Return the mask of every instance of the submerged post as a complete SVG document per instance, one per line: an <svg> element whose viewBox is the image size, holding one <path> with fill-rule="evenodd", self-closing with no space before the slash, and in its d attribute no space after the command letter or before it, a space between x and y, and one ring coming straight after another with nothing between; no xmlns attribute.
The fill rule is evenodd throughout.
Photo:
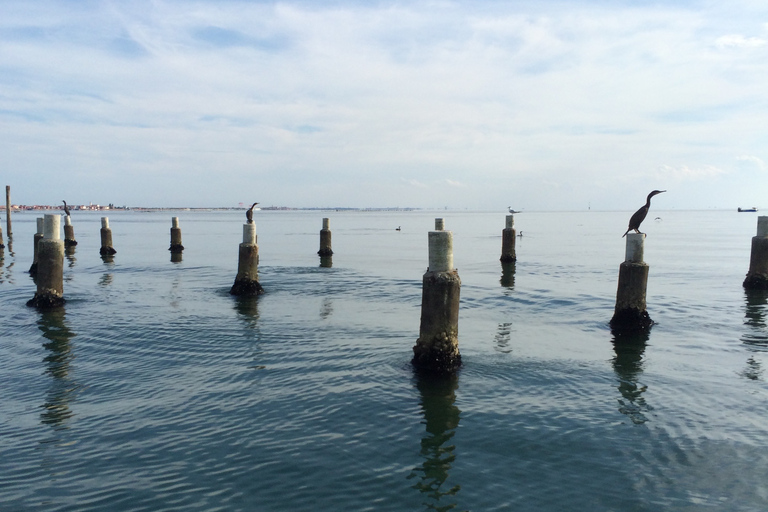
<svg viewBox="0 0 768 512"><path fill-rule="evenodd" d="M504 263L512 262L516 261L515 243L516 239L516 232L514 228L514 215L506 215L506 226L502 233L502 251L500 261Z"/></svg>
<svg viewBox="0 0 768 512"><path fill-rule="evenodd" d="M116 250L113 247L112 236L112 232L109 226L109 221L107 217L101 217L101 224L102 226L100 231L101 239L101 243L100 254L103 256L112 255L116 254Z"/></svg>
<svg viewBox="0 0 768 512"><path fill-rule="evenodd" d="M749 270L743 283L743 287L748 290L768 290L768 216L758 216L757 231L756 236L752 238L750 262Z"/></svg>
<svg viewBox="0 0 768 512"><path fill-rule="evenodd" d="M44 237L39 241L38 254L37 285L37 291L32 299L27 302L27 306L42 308L58 307L64 304L63 289L64 242L60 238L60 216L56 214L46 214L44 220Z"/></svg>
<svg viewBox="0 0 768 512"><path fill-rule="evenodd" d="M182 244L182 240L181 231L179 225L179 217L172 217L172 226L170 229L170 245L169 250L173 253L181 253L184 249Z"/></svg>
<svg viewBox="0 0 768 512"><path fill-rule="evenodd" d="M33 247L33 261L28 272L33 277L37 275L38 264L39 254L38 255L39 247L39 241L43 239L44 235L44 217L36 218L36 224L37 230L34 236Z"/></svg>
<svg viewBox="0 0 768 512"><path fill-rule="evenodd" d="M329 218L323 218L323 226L320 232L320 248L317 254L322 257L327 256L333 255L332 246L331 240L332 238L331 232L329 226Z"/></svg>
<svg viewBox="0 0 768 512"><path fill-rule="evenodd" d="M64 239L65 247L73 247L77 245L74 233L74 229L69 214L64 216L65 221L64 230Z"/></svg>
<svg viewBox="0 0 768 512"><path fill-rule="evenodd" d="M7 220L6 218L7 226L7 233L9 240L12 238L11 215L10 187L8 184L6 187L6 212Z"/></svg>
<svg viewBox="0 0 768 512"><path fill-rule="evenodd" d="M230 294L238 296L253 296L263 294L264 291L258 280L258 264L259 258L255 223L251 221L243 225L243 241L239 246L238 272L234 283L230 290Z"/></svg>
<svg viewBox="0 0 768 512"><path fill-rule="evenodd" d="M462 363L458 347L458 318L461 281L453 264L452 232L444 230L444 219L435 219L435 231L428 232L429 266L423 277L423 284L420 329L420 334L413 349L414 353L412 363L417 370L429 373L449 373L458 369Z"/></svg>
<svg viewBox="0 0 768 512"><path fill-rule="evenodd" d="M635 330L649 328L654 323L646 311L646 292L649 269L648 265L643 262L645 234L641 233L627 234L626 241L625 261L620 265L618 286L615 312L610 322L611 328L618 330Z"/></svg>

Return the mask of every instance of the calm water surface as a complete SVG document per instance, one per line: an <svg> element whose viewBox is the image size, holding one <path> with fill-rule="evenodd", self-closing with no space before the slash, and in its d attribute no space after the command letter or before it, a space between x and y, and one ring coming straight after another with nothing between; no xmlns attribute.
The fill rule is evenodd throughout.
<svg viewBox="0 0 768 512"><path fill-rule="evenodd" d="M257 212L261 283L268 293L256 299L236 299L227 294L236 273L244 212L110 212L116 256L109 262L99 258L100 214L75 212L72 219L79 244L65 262L65 308L45 314L24 305L36 292L29 270L36 213L13 215L14 239L0 263L0 510L204 510L315 511L319 510L628 511L688 510L761 511L768 509L768 420L766 294L746 295L741 285L749 264L750 240L756 229L755 213L656 211L646 221L646 262L650 265L648 312L657 323L646 336L615 339L607 324L612 316L628 212L526 213L516 215L518 262L505 270L499 262L504 213L470 212ZM454 379L418 379L408 365L419 328L421 280L427 264L427 233L440 215L454 234L454 260L462 280L459 337L464 366ZM331 218L334 255L331 267L321 267L317 254L322 216ZM179 216L185 249L182 262L170 262L170 216Z"/></svg>

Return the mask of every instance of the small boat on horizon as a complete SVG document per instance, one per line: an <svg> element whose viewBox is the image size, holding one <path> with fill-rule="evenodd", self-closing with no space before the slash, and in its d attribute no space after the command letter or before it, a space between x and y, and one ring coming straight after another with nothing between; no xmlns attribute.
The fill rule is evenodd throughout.
<svg viewBox="0 0 768 512"><path fill-rule="evenodd" d="M757 208L756 207L748 208L742 208L740 207L736 210L739 212L757 212Z"/></svg>

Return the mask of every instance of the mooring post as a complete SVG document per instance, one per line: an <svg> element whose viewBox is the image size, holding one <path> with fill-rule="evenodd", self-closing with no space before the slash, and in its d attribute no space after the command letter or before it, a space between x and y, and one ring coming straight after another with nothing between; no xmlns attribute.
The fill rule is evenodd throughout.
<svg viewBox="0 0 768 512"><path fill-rule="evenodd" d="M500 261L504 263L516 261L515 243L516 239L516 232L514 228L514 215L506 215L506 226L502 233L502 249Z"/></svg>
<svg viewBox="0 0 768 512"><path fill-rule="evenodd" d="M38 261L39 241L43 239L44 235L44 217L40 217L36 219L36 224L37 230L34 236L33 245L33 261L28 271L33 277L37 275Z"/></svg>
<svg viewBox="0 0 768 512"><path fill-rule="evenodd" d="M109 226L109 221L108 217L101 217L101 228L100 232L101 238L101 244L100 253L102 256L113 255L117 252L113 247L112 236L112 232Z"/></svg>
<svg viewBox="0 0 768 512"><path fill-rule="evenodd" d="M320 248L317 254L322 257L327 256L333 255L332 246L332 235L329 226L329 218L323 218L323 226L320 232Z"/></svg>
<svg viewBox="0 0 768 512"><path fill-rule="evenodd" d="M170 229L170 245L169 250L173 253L181 253L184 249L182 243L182 239L181 230L179 226L179 217L172 217L172 226Z"/></svg>
<svg viewBox="0 0 768 512"><path fill-rule="evenodd" d="M6 212L7 220L6 218L7 228L7 234L9 238L9 242L12 237L11 214L10 186L6 184Z"/></svg>
<svg viewBox="0 0 768 512"><path fill-rule="evenodd" d="M60 238L60 214L46 214L44 218L44 235L38 245L37 291L32 299L27 302L27 306L42 308L58 307L64 304L63 289L64 242Z"/></svg>
<svg viewBox="0 0 768 512"><path fill-rule="evenodd" d="M420 334L413 349L414 353L412 363L417 370L429 373L451 373L461 366L461 358L458 347L458 319L461 282L457 270L453 268L452 232L444 230L444 220L439 218L435 220L435 230L428 233L429 266L423 277Z"/></svg>
<svg viewBox="0 0 768 512"><path fill-rule="evenodd" d="M64 216L65 221L64 230L64 239L65 247L73 247L77 245L74 233L74 229L69 214Z"/></svg>
<svg viewBox="0 0 768 512"><path fill-rule="evenodd" d="M646 311L646 294L649 266L643 261L645 234L641 233L633 233L626 236L625 261L620 265L617 295L615 311L610 323L611 328L617 330L631 330L644 329L649 327L654 323Z"/></svg>
<svg viewBox="0 0 768 512"><path fill-rule="evenodd" d="M756 236L752 238L750 262L749 270L743 284L744 288L750 290L764 290L768 289L768 216L758 216L757 231Z"/></svg>
<svg viewBox="0 0 768 512"><path fill-rule="evenodd" d="M258 264L259 258L256 231L256 224L253 222L249 222L243 225L243 241L239 246L238 272L234 283L230 290L230 294L238 296L253 296L265 293L258 280Z"/></svg>

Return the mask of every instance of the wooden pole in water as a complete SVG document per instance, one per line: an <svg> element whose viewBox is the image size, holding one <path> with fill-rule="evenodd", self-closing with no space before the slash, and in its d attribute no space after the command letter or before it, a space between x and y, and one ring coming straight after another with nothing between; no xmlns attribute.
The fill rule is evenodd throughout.
<svg viewBox="0 0 768 512"><path fill-rule="evenodd" d="M457 271L453 266L452 232L444 230L444 219L435 219L435 231L428 232L429 266L423 277L420 335L413 348L414 354L412 363L417 370L429 373L450 373L458 369L462 363L458 347L458 314L461 282Z"/></svg>
<svg viewBox="0 0 768 512"><path fill-rule="evenodd" d="M100 232L101 239L101 243L100 254L103 256L112 255L116 254L116 250L113 247L112 236L112 232L109 226L109 222L108 217L101 217L101 224L102 226Z"/></svg>
<svg viewBox="0 0 768 512"><path fill-rule="evenodd" d="M77 245L77 242L75 238L73 225L72 225L70 215L64 215L65 222L64 229L64 239L65 247L73 247Z"/></svg>
<svg viewBox="0 0 768 512"><path fill-rule="evenodd" d="M33 247L33 261L28 272L33 277L37 275L39 256L38 252L39 250L39 241L43 239L44 235L44 217L36 218L36 224L37 230L34 236Z"/></svg>
<svg viewBox="0 0 768 512"><path fill-rule="evenodd" d="M749 270L743 284L744 288L750 290L764 290L768 289L768 216L758 216L757 231L756 236L752 238L750 263Z"/></svg>
<svg viewBox="0 0 768 512"><path fill-rule="evenodd" d="M0 249L4 249L5 247L3 239L3 231L1 225L0 228Z"/></svg>
<svg viewBox="0 0 768 512"><path fill-rule="evenodd" d="M182 238L181 231L179 225L179 217L172 217L172 226L170 229L170 245L169 250L173 253L181 253L184 249L182 242Z"/></svg>
<svg viewBox="0 0 768 512"><path fill-rule="evenodd" d="M647 264L643 262L645 234L641 233L633 233L626 236L626 242L625 261L620 265L619 278L615 311L610 323L611 328L617 330L635 330L649 328L654 323L646 311L646 293L649 268Z"/></svg>
<svg viewBox="0 0 768 512"><path fill-rule="evenodd" d="M27 306L42 308L58 307L64 304L63 289L64 242L60 238L60 216L56 214L46 214L44 221L44 235L38 245L37 291L32 299L27 302Z"/></svg>
<svg viewBox="0 0 768 512"><path fill-rule="evenodd" d="M7 234L10 240L12 237L11 214L10 186L6 184L6 213L7 217L6 221L7 225Z"/></svg>
<svg viewBox="0 0 768 512"><path fill-rule="evenodd" d="M514 228L514 215L506 215L506 226L502 233L502 251L500 261L504 263L516 261L515 243L516 239L516 232Z"/></svg>
<svg viewBox="0 0 768 512"><path fill-rule="evenodd" d="M249 222L243 225L243 241L239 246L238 272L234 283L230 290L230 294L238 296L253 296L263 294L264 290L258 280L258 264L259 258L255 223Z"/></svg>
<svg viewBox="0 0 768 512"><path fill-rule="evenodd" d="M323 226L320 232L320 248L317 254L322 257L327 256L333 256L332 245L332 235L329 226L329 218L323 218Z"/></svg>

